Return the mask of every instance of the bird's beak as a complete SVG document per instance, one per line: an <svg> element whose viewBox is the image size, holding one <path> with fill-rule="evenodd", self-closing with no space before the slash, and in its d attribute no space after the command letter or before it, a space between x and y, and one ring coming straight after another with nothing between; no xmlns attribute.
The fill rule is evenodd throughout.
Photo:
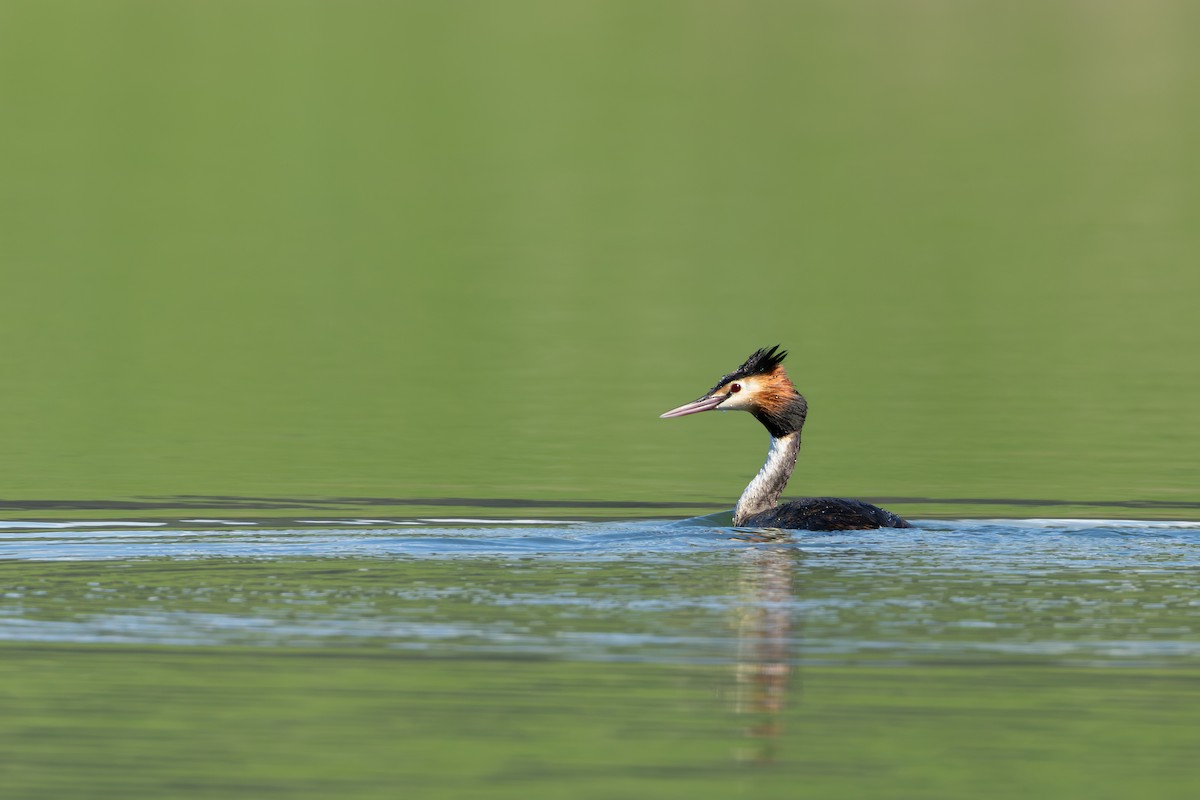
<svg viewBox="0 0 1200 800"><path fill-rule="evenodd" d="M728 395L709 395L687 404L678 407L660 415L660 418L670 418L679 417L715 409L728 398Z"/></svg>

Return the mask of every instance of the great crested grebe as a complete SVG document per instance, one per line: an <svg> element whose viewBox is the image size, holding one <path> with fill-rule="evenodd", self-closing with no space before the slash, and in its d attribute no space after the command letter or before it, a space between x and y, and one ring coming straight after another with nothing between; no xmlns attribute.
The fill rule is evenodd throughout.
<svg viewBox="0 0 1200 800"><path fill-rule="evenodd" d="M672 418L716 409L749 411L767 430L771 437L770 449L764 465L739 498L733 516L734 526L825 531L884 528L907 528L912 526L899 516L863 501L835 498L804 498L776 505L795 466L808 405L780 365L788 353L777 346L757 350L736 370L722 377L712 389L699 399L662 414L661 418Z"/></svg>

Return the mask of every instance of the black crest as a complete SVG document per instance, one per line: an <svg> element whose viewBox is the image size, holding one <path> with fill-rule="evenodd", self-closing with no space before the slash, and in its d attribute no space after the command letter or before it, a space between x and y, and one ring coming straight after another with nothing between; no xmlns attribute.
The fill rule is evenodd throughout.
<svg viewBox="0 0 1200 800"><path fill-rule="evenodd" d="M711 393L726 383L756 375L766 374L774 370L787 356L787 350L780 350L780 345L776 345L769 348L761 348L757 350L738 368L720 379L710 392Z"/></svg>

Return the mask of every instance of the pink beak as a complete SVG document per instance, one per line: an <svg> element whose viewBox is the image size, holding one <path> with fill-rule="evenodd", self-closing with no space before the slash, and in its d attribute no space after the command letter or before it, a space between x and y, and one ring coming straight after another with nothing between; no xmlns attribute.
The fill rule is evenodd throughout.
<svg viewBox="0 0 1200 800"><path fill-rule="evenodd" d="M716 409L719 405L727 399L728 395L710 395L668 411L660 415L660 418L674 418Z"/></svg>

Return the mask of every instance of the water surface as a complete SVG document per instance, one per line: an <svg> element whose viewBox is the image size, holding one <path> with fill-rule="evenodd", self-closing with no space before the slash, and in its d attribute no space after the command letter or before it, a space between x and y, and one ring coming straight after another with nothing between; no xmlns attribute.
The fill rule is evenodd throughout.
<svg viewBox="0 0 1200 800"><path fill-rule="evenodd" d="M770 3L752 10L718 2L327 3L320 0L221 0L148 6L141 0L7 1L0 15L1 101L8 122L0 132L0 268L3 274L0 500L135 500L149 496L519 498L728 504L760 464L767 442L752 419L713 416L664 422L657 414L693 398L758 347L782 343L811 411L794 492L807 495L1200 503L1200 438L1196 253L1200 251L1200 54L1184 34L1199 22L1195 3L958 2ZM914 509L920 515L1008 515L929 504Z"/></svg>
<svg viewBox="0 0 1200 800"><path fill-rule="evenodd" d="M382 796L403 786L446 798L463 792L493 796L725 796L738 790L812 796L1014 797L1054 786L1067 794L1185 796L1196 790L1194 714L1200 710L1200 523L1049 519L919 521L913 531L784 534L721 528L719 517L672 521L570 522L547 518L296 519L288 526L235 517L163 521L11 521L0 524L0 643L8 700L0 743L10 754L7 784L34 798L87 788L92 796L153 796L185 784L187 797L280 790L299 796Z"/></svg>

